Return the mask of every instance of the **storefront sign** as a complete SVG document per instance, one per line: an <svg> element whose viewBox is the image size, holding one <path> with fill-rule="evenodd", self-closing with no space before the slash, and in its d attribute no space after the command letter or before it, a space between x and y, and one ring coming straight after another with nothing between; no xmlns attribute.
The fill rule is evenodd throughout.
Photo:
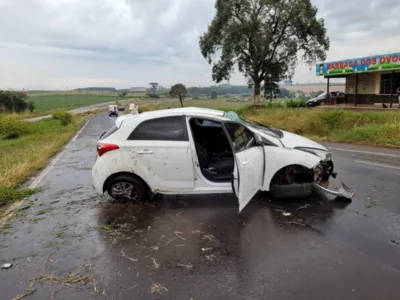
<svg viewBox="0 0 400 300"><path fill-rule="evenodd" d="M354 73L375 72L379 71L383 71L400 70L400 52L396 53L386 54L353 59L348 59L340 61L321 63L316 65L316 76L335 76L346 75Z"/></svg>

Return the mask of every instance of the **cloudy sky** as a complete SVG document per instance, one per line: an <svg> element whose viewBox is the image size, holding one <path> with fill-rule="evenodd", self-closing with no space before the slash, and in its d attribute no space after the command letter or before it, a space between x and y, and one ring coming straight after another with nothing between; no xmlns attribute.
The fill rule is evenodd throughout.
<svg viewBox="0 0 400 300"><path fill-rule="evenodd" d="M166 87L179 82L189 85L208 85L212 84L210 67L200 54L198 43L199 36L205 31L214 13L214 0L0 0L0 88L51 89L60 89L90 86L112 86L116 87L147 86L149 82L155 81ZM393 0L312 0L319 9L320 15L325 18L331 43L331 49L328 54L328 60L333 60L400 51L400 1ZM308 66L299 64L294 78L294 82L314 82L320 80ZM239 74L233 74L230 84L244 84L246 80Z"/></svg>

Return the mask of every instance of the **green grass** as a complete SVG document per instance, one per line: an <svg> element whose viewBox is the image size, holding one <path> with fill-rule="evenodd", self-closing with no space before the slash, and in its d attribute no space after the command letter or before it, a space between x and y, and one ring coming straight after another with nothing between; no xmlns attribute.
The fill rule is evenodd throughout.
<svg viewBox="0 0 400 300"><path fill-rule="evenodd" d="M237 111L242 117L302 135L304 135L317 140L324 141L364 144L389 147L400 147L400 112L354 112L342 110L319 110L304 108L293 109L289 108L269 108L255 109L247 107Z"/></svg>
<svg viewBox="0 0 400 300"><path fill-rule="evenodd" d="M18 200L20 200L34 193L36 191L30 189L16 190L12 188L0 188L0 215L1 213L1 208Z"/></svg>
<svg viewBox="0 0 400 300"><path fill-rule="evenodd" d="M226 101L230 99L217 98L213 100L211 99L188 100L184 100L184 107L200 107L216 109L230 110L234 110L242 108L248 106L250 102L236 102ZM169 107L172 108L176 108L181 107L179 100L175 101L177 102L160 103L158 106L159 109L165 109ZM140 104L138 108L141 108Z"/></svg>
<svg viewBox="0 0 400 300"><path fill-rule="evenodd" d="M86 96L85 94L81 95L77 94L69 94L65 97L64 95L60 94L46 94L40 95L28 96L27 101L33 101L36 107L34 111L35 114L50 113L55 110L60 109L65 109L69 110L85 106L89 106L95 104L114 101L117 100L121 100L121 98L117 96L112 96L90 95Z"/></svg>
<svg viewBox="0 0 400 300"><path fill-rule="evenodd" d="M73 117L72 123L63 126L61 120L55 119L47 119L33 123L29 123L25 121L19 121L9 116L0 115L0 131L4 134L0 138L0 169L2 170L0 174L0 207L24 196L27 191L19 191L18 188L20 184L29 178L46 165L50 157L57 153L69 140L75 133L89 114L79 115ZM13 135L8 134L10 131Z"/></svg>
<svg viewBox="0 0 400 300"><path fill-rule="evenodd" d="M228 102L222 99L215 100L188 100L183 103L187 107L192 106L236 111L241 117L305 136L316 140L323 141L350 143L400 148L400 111L382 112L378 112L370 111L362 112L343 110L328 110L304 108L289 108L286 106L294 106L298 105L297 100L290 100L283 104L264 102L262 108L258 109L252 108L248 102ZM162 103L157 106L151 105L139 107L145 111L159 109L171 108L180 106L179 101L172 103Z"/></svg>

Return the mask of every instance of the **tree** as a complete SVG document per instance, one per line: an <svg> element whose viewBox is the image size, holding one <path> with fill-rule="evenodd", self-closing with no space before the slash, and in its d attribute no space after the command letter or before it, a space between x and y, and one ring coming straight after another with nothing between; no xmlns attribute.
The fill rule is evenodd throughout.
<svg viewBox="0 0 400 300"><path fill-rule="evenodd" d="M211 90L211 99L217 99L217 93L214 89L212 92Z"/></svg>
<svg viewBox="0 0 400 300"><path fill-rule="evenodd" d="M270 100L271 101L279 95L281 91L280 90L279 84L278 84L271 79L272 78L267 78L269 79L263 84L265 85L263 89L264 89L264 96L265 98L269 98Z"/></svg>
<svg viewBox="0 0 400 300"><path fill-rule="evenodd" d="M151 87L151 91L153 95L156 95L157 90L158 86L158 83L152 82L150 83L149 83Z"/></svg>
<svg viewBox="0 0 400 300"><path fill-rule="evenodd" d="M33 101L29 101L27 104L27 107L31 113L34 111L35 107L35 103Z"/></svg>
<svg viewBox="0 0 400 300"><path fill-rule="evenodd" d="M178 98L181 104L181 107L183 107L183 100L186 98L187 94L187 90L184 84L178 83L171 87L170 94L172 97L177 98Z"/></svg>
<svg viewBox="0 0 400 300"><path fill-rule="evenodd" d="M128 94L127 92L120 92L119 95L121 98L125 98Z"/></svg>
<svg viewBox="0 0 400 300"><path fill-rule="evenodd" d="M307 63L311 64L317 60L324 60L329 49L329 41L323 19L317 19L317 8L311 4L311 0L216 0L215 8L217 12L206 33L201 37L199 42L202 55L212 64L212 79L218 83L224 80L229 80L232 71L236 65L239 71L247 78L249 86L253 86L255 104L259 104L261 88L261 84L270 78L275 83L292 77L299 55Z"/></svg>

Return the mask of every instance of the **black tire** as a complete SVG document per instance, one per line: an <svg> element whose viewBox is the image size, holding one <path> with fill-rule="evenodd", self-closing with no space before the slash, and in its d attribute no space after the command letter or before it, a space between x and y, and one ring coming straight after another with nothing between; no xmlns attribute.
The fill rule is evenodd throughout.
<svg viewBox="0 0 400 300"><path fill-rule="evenodd" d="M280 199L287 198L304 198L309 197L312 193L312 188L311 184L307 183L304 184L300 184L282 185L273 185L272 184L271 189L269 194L274 198Z"/></svg>
<svg viewBox="0 0 400 300"><path fill-rule="evenodd" d="M109 195L114 199L118 201L125 202L144 202L150 199L150 194L149 189L145 183L140 179L134 176L122 174L123 175L118 175L110 179L107 185L106 189ZM132 190L129 196L129 186L132 186ZM121 190L121 195L117 194L118 190Z"/></svg>

